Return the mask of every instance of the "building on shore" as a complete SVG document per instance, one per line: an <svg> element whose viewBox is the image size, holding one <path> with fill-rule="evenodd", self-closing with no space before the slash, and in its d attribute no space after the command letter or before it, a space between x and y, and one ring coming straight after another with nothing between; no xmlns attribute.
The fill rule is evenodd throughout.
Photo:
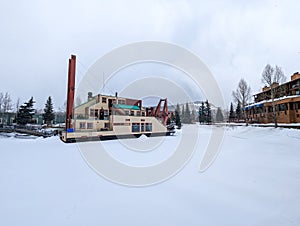
<svg viewBox="0 0 300 226"><path fill-rule="evenodd" d="M65 142L73 142L91 140L102 140L138 137L142 135L151 136L158 136L171 135L175 132L167 126L167 121L171 114L169 114L167 103L167 99L161 99L156 107L142 107L142 100L120 97L116 94L115 96L99 94L94 96L89 91L87 102L79 105L74 108L73 116L70 120L70 124L68 128L68 119L66 122L67 129L61 133L61 139Z"/></svg>
<svg viewBox="0 0 300 226"><path fill-rule="evenodd" d="M275 89L275 96L274 100L276 112L277 120L278 123L300 123L300 75L298 71L291 76L291 80L283 84L273 83L271 87ZM274 121L271 94L271 88L266 86L265 86L260 93L254 94L254 103L247 106L243 109L246 113L249 123L271 123Z"/></svg>

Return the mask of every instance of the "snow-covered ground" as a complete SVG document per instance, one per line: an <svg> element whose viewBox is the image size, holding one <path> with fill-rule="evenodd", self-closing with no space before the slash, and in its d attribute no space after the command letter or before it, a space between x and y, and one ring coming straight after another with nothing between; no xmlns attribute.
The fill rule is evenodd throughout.
<svg viewBox="0 0 300 226"><path fill-rule="evenodd" d="M90 168L82 157L77 144L64 144L57 137L29 139L19 139L14 137L0 136L0 225L44 225L144 225L287 225L300 225L300 131L291 129L258 128L254 127L229 127L225 129L225 135L220 152L216 160L207 171L200 173L199 166L211 134L211 126L199 126L199 138L197 149L192 158L178 174L163 183L146 187L130 187L112 183L101 177ZM105 146L113 156L121 161L130 161L130 165L142 161L147 164L169 157L172 151L163 152L159 147L169 144L170 148L182 137L179 132L176 137L150 138L142 137L137 140L119 141L106 141ZM131 142L140 143L153 141L156 145L156 151L140 152L128 150ZM188 130L191 126L184 126L182 130ZM148 154L149 160L144 159Z"/></svg>

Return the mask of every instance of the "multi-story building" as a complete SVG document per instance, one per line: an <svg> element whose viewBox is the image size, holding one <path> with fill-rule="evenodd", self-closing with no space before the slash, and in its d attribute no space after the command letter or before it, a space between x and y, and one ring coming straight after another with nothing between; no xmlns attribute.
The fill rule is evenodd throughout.
<svg viewBox="0 0 300 226"><path fill-rule="evenodd" d="M277 119L277 123L300 123L300 74L297 72L291 76L291 80L283 84L273 83L272 88L274 88L275 97L274 100ZM271 95L271 88L266 86L265 86L260 93L254 94L254 103L247 106L244 109L248 118L250 122L259 123L270 123L274 121L272 102Z"/></svg>
<svg viewBox="0 0 300 226"><path fill-rule="evenodd" d="M156 108L154 107L144 108L142 105L142 100L119 97L117 94L114 96L100 94L93 96L91 92L88 95L88 101L75 107L74 110L73 117L71 120L70 128L63 132L61 137L63 141L70 142L89 139L109 139L124 138L137 137L143 134L148 136L165 135L169 135L173 133L166 126L166 122L169 116L166 98L161 100ZM161 103L164 101L163 111L161 111Z"/></svg>
<svg viewBox="0 0 300 226"><path fill-rule="evenodd" d="M146 109L142 107L142 101L140 100L131 99L119 97L117 95L113 96L99 94L95 96L92 96L92 93L89 93L87 102L75 107L74 112L74 128L82 130L108 130L112 129L112 120L110 120L112 115L137 116L146 116Z"/></svg>

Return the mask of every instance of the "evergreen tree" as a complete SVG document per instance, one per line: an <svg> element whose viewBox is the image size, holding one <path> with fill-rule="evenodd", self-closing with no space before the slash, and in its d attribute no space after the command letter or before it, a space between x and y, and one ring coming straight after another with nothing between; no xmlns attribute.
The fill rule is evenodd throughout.
<svg viewBox="0 0 300 226"><path fill-rule="evenodd" d="M236 108L236 113L235 111L236 115L235 113L237 119L239 120L242 119L242 113L241 104L239 101Z"/></svg>
<svg viewBox="0 0 300 226"><path fill-rule="evenodd" d="M184 121L182 122L189 124L191 123L191 116L188 103L186 103L186 105L184 113Z"/></svg>
<svg viewBox="0 0 300 226"><path fill-rule="evenodd" d="M200 124L205 122L205 107L204 102L202 102L200 107L199 108L199 122Z"/></svg>
<svg viewBox="0 0 300 226"><path fill-rule="evenodd" d="M191 122L194 122L196 117L195 112L195 110L193 108L191 115Z"/></svg>
<svg viewBox="0 0 300 226"><path fill-rule="evenodd" d="M171 124L171 120L169 116L166 123L166 125L170 125Z"/></svg>
<svg viewBox="0 0 300 226"><path fill-rule="evenodd" d="M212 118L210 105L207 99L206 104L206 115L205 119L206 123L210 124L212 122Z"/></svg>
<svg viewBox="0 0 300 226"><path fill-rule="evenodd" d="M17 123L21 125L27 125L25 124L30 123L35 112L35 109L33 107L34 101L32 96L31 99L27 102L20 106L20 108L18 112Z"/></svg>
<svg viewBox="0 0 300 226"><path fill-rule="evenodd" d="M217 110L216 117L216 121L219 122L223 122L224 120L223 114L220 107L218 107Z"/></svg>
<svg viewBox="0 0 300 226"><path fill-rule="evenodd" d="M230 109L229 118L229 122L234 121L235 117L234 108L233 110L233 105L231 102Z"/></svg>
<svg viewBox="0 0 300 226"><path fill-rule="evenodd" d="M180 117L181 115L181 119L184 124L185 120L185 112L184 105L182 105L182 109L181 113Z"/></svg>
<svg viewBox="0 0 300 226"><path fill-rule="evenodd" d="M180 129L182 125L181 124L180 113L179 115L180 111L180 108L178 104L177 105L175 112L175 123L178 129Z"/></svg>
<svg viewBox="0 0 300 226"><path fill-rule="evenodd" d="M50 126L55 117L53 109L53 105L51 97L49 96L45 105L43 117L44 121L47 125L48 126Z"/></svg>

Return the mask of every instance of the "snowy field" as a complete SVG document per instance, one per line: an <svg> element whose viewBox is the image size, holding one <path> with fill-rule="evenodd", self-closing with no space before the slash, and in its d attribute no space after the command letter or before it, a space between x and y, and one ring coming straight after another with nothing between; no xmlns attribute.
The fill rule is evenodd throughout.
<svg viewBox="0 0 300 226"><path fill-rule="evenodd" d="M144 225L189 225L300 225L300 131L291 129L258 128L254 127L227 127L219 155L216 160L207 171L200 173L199 166L211 133L211 126L199 126L199 139L196 150L192 158L180 172L167 181L151 186L137 188L119 185L102 178L91 169L82 157L77 144L64 144L57 137L30 139L20 139L13 137L0 136L0 225L6 226L15 225L45 226L64 225ZM169 157L172 152L168 150L162 151L159 147L167 144L171 150L181 137L179 132L176 137L148 138L142 137L136 140L118 141L105 141L105 145L110 154L121 161L129 161L128 164L151 164ZM129 150L130 142L138 143L156 143L156 151L142 153ZM188 130L191 126L184 126L182 130Z"/></svg>

